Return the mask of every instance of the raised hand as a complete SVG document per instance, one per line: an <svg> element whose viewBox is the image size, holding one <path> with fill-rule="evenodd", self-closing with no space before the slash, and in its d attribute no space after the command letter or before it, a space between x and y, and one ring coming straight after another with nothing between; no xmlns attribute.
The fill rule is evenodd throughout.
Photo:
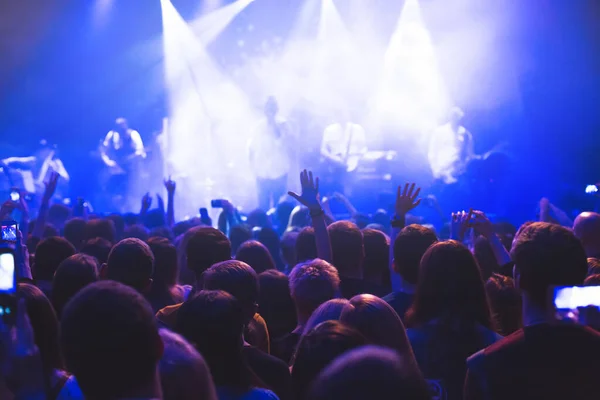
<svg viewBox="0 0 600 400"><path fill-rule="evenodd" d="M156 195L157 201L157 206L164 214L165 210L165 204L164 200L161 195L157 193Z"/></svg>
<svg viewBox="0 0 600 400"><path fill-rule="evenodd" d="M397 195L395 205L395 213L399 216L403 216L415 208L421 203L421 199L416 200L420 192L421 188L415 189L416 184L414 183L410 184L406 182L405 187L399 186L397 190Z"/></svg>
<svg viewBox="0 0 600 400"><path fill-rule="evenodd" d="M152 202L152 198L149 193L147 193L142 197L141 204L141 213L144 213L150 209Z"/></svg>
<svg viewBox="0 0 600 400"><path fill-rule="evenodd" d="M464 211L452 213L451 224L451 239L463 241L465 233L470 226L470 222L473 214L473 210L471 208L468 213Z"/></svg>
<svg viewBox="0 0 600 400"><path fill-rule="evenodd" d="M493 225L487 216L481 211L473 211L473 216L469 222L468 221L469 226L473 227L476 232L489 239L494 233Z"/></svg>
<svg viewBox="0 0 600 400"><path fill-rule="evenodd" d="M303 205L312 210L317 209L321 210L321 206L319 200L319 177L314 178L312 171L307 171L306 169L301 172L300 177L302 193L299 196L297 193L289 191L288 194L299 202Z"/></svg>
<svg viewBox="0 0 600 400"><path fill-rule="evenodd" d="M50 175L48 181L49 182L45 182L45 189L43 197L43 200L47 202L51 199L55 192L60 175L56 172L54 171L50 171Z"/></svg>
<svg viewBox="0 0 600 400"><path fill-rule="evenodd" d="M176 187L176 182L174 181L169 177L169 179L164 180L164 185L169 195L173 195L175 193Z"/></svg>

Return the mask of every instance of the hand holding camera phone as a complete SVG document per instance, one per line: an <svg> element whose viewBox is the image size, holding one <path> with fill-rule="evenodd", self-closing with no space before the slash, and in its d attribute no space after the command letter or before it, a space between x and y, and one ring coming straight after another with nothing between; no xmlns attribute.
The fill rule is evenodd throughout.
<svg viewBox="0 0 600 400"><path fill-rule="evenodd" d="M560 321L567 321L577 323L595 328L600 328L600 286L573 286L569 287L555 287L551 289L550 298L551 300L550 309L553 313L553 318Z"/></svg>
<svg viewBox="0 0 600 400"><path fill-rule="evenodd" d="M8 220L10 221L3 221L1 226L0 249L0 316L6 323L10 324L14 323L16 307L16 296L17 286L16 271L17 261L14 253L20 248L20 241L18 237L18 226L16 221Z"/></svg>

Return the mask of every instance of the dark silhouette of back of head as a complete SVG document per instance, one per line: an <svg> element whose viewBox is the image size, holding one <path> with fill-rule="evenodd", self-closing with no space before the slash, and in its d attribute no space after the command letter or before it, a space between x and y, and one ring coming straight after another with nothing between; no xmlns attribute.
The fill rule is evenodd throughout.
<svg viewBox="0 0 600 400"><path fill-rule="evenodd" d="M418 279L420 262L422 257L430 246L438 241L437 237L434 231L428 228L418 225L409 225L402 229L396 238L393 245L394 263L394 270L398 273L410 284L416 284Z"/></svg>
<svg viewBox="0 0 600 400"><path fill-rule="evenodd" d="M156 385L158 362L162 354L162 344L152 309L143 296L133 289L114 281L99 281L88 286L80 291L65 307L61 321L61 344L67 367L76 377L85 397L90 399L153 397L146 392Z"/></svg>
<svg viewBox="0 0 600 400"><path fill-rule="evenodd" d="M51 281L60 263L75 253L75 248L70 242L63 238L59 237L51 237L42 240L36 247L35 256L35 260L33 268L33 274L35 279L38 280Z"/></svg>
<svg viewBox="0 0 600 400"><path fill-rule="evenodd" d="M58 316L60 317L63 309L67 302L80 290L86 286L98 280L98 277L100 265L94 257L81 253L72 256L63 261L59 266L55 274L53 282L51 300Z"/></svg>
<svg viewBox="0 0 600 400"><path fill-rule="evenodd" d="M547 309L547 293L550 286L571 286L582 285L587 273L588 266L585 251L581 243L570 230L555 224L536 222L524 228L515 239L511 253L512 258L515 263L515 279L519 287L533 304L543 310Z"/></svg>
<svg viewBox="0 0 600 400"><path fill-rule="evenodd" d="M333 265L338 269L340 276L357 277L362 277L362 269L364 258L364 246L362 233L356 225L347 221L339 221L329 225L328 230L331 242L333 262Z"/></svg>
<svg viewBox="0 0 600 400"><path fill-rule="evenodd" d="M261 243L255 240L250 240L243 243L238 249L236 253L236 260L244 262L252 267L257 273L261 273L267 270L275 269L275 263L268 249Z"/></svg>
<svg viewBox="0 0 600 400"><path fill-rule="evenodd" d="M105 277L130 286L136 289L142 293L148 293L151 284L154 268L154 256L148 245L139 239L129 238L121 241L114 246L109 255L106 267Z"/></svg>
<svg viewBox="0 0 600 400"><path fill-rule="evenodd" d="M213 265L217 263L231 259L231 244L226 236L219 230L209 227L198 226L191 229L186 232L184 239L186 243L187 266L196 274L198 280L203 272Z"/></svg>

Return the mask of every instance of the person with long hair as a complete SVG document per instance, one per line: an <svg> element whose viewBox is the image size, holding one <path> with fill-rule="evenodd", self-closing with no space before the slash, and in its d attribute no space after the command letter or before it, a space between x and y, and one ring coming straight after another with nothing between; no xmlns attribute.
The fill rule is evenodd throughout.
<svg viewBox="0 0 600 400"><path fill-rule="evenodd" d="M414 302L405 317L410 341L420 368L426 378L434 395L450 400L461 399L466 372L466 358L502 338L494 332L490 308L480 270L474 257L464 245L452 240L433 244L425 253L421 261L418 280Z"/></svg>
<svg viewBox="0 0 600 400"><path fill-rule="evenodd" d="M298 350L296 354L296 359L292 368L292 386L294 395L296 400L302 400L307 398L306 394L312 382L325 367L337 357L350 350L367 344L366 339L357 330L339 322L330 320L321 323L305 335L303 336L298 345Z"/></svg>
<svg viewBox="0 0 600 400"><path fill-rule="evenodd" d="M340 321L356 329L363 334L370 344L391 348L401 355L404 359L414 364L416 370L416 364L413 352L407 336L405 328L399 316L388 303L378 297L367 294L363 294L352 297L343 310L340 317Z"/></svg>
<svg viewBox="0 0 600 400"><path fill-rule="evenodd" d="M25 300L26 311L30 321L34 336L35 343L39 350L44 374L46 390L46 395L48 399L55 399L60 391L67 381L69 376L65 371L65 366L59 343L59 323L55 312L50 301L39 288L33 285L21 282L18 286L19 295Z"/></svg>

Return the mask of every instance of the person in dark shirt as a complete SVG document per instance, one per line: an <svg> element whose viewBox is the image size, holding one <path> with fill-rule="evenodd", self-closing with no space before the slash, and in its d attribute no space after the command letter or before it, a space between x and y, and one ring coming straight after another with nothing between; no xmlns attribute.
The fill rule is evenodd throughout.
<svg viewBox="0 0 600 400"><path fill-rule="evenodd" d="M259 288L258 277L255 272L249 265L237 260L228 260L214 265L205 271L203 279L204 290L222 290L234 296L240 303L244 319L244 325L247 326L254 318L256 314ZM263 382L279 396L281 400L289 398L290 382L290 374L286 364L275 357L268 354L267 350L260 346L251 346L246 340L242 351L249 366L259 379ZM244 338L249 334L246 329Z"/></svg>
<svg viewBox="0 0 600 400"><path fill-rule="evenodd" d="M365 293L374 295L381 294L382 288L378 285L365 281L364 278L363 265L365 256L363 235L360 229L354 224L348 221L338 221L328 226L333 259L333 264L338 270L340 277L340 290L343 297L349 299L356 295Z"/></svg>
<svg viewBox="0 0 600 400"><path fill-rule="evenodd" d="M397 290L382 298L390 304L402 319L412 303L414 296L415 288L418 278L419 264L423 255L431 245L438 241L437 237L434 231L428 228L418 225L410 225L403 228L397 236L393 245L393 269L401 277L400 284Z"/></svg>
<svg viewBox="0 0 600 400"><path fill-rule="evenodd" d="M511 254L515 263L514 274L516 284L521 289L523 300L523 317L524 327L508 337L470 357L467 362L468 367L464 395L465 399L594 399L598 397L598 377L600 373L600 334L587 327L553 319L548 309L547 291L550 287L582 285L587 273L586 253L580 241L567 229L557 225L539 222L531 224L522 230L513 243Z"/></svg>

